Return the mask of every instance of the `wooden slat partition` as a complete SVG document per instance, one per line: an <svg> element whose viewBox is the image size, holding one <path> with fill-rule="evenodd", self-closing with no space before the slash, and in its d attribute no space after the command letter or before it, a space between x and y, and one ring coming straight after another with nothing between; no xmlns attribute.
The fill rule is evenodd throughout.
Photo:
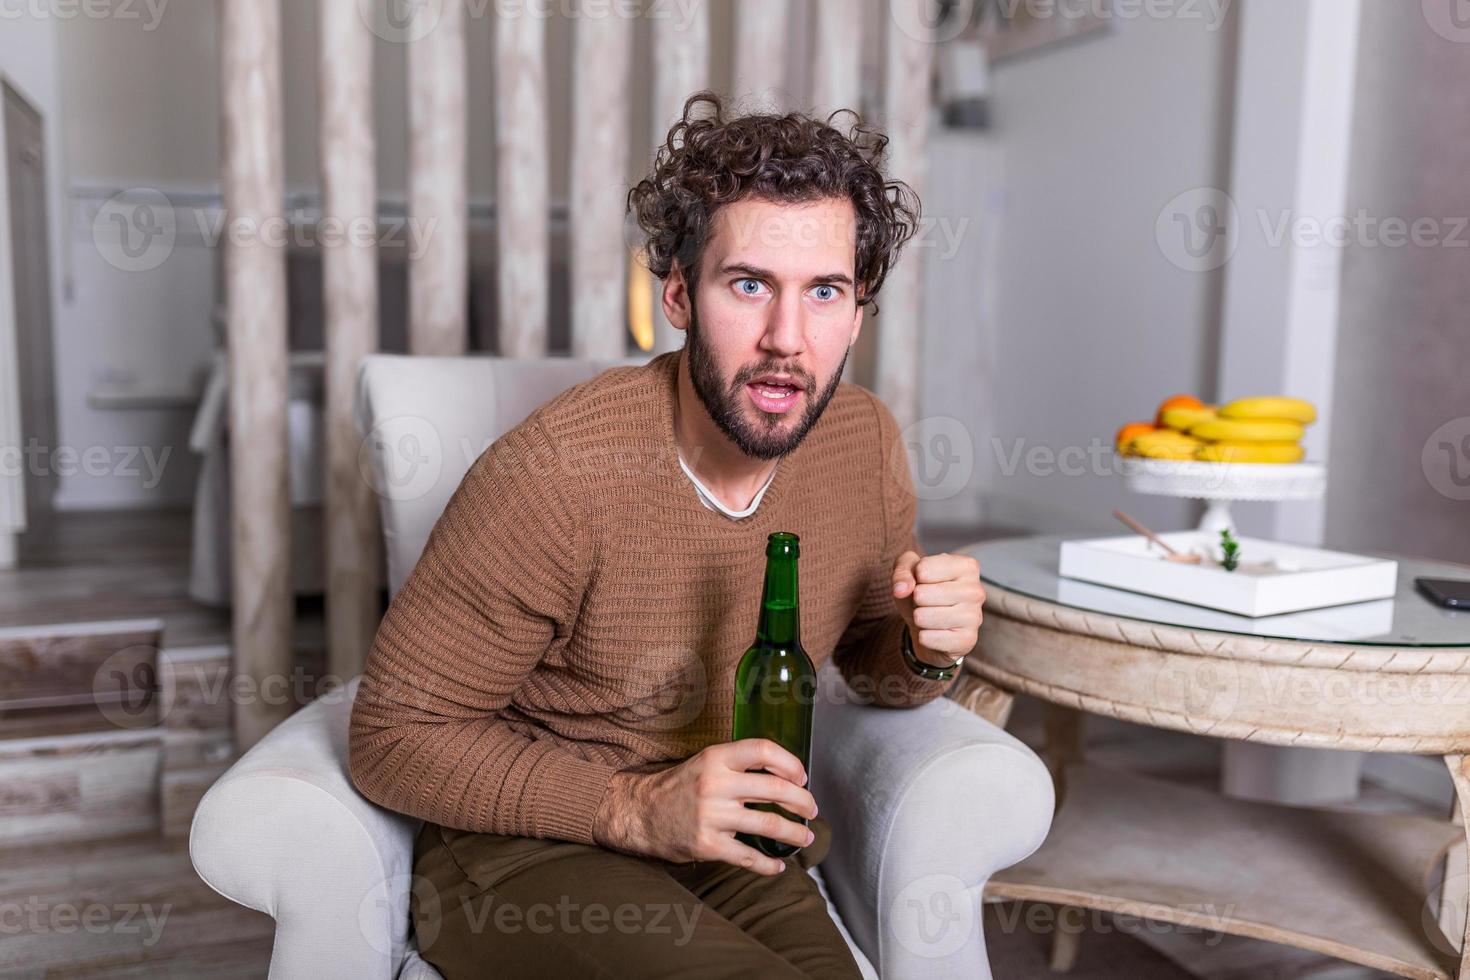
<svg viewBox="0 0 1470 980"><path fill-rule="evenodd" d="M549 160L545 58L545 19L520 8L518 14L495 17L496 220L499 354L519 358L546 356L548 347L549 253Z"/></svg>
<svg viewBox="0 0 1470 980"><path fill-rule="evenodd" d="M789 0L762 0L758 3L740 3L735 8L736 21L734 35L734 92L737 108L747 111L785 111L790 100L786 77L787 39L790 33L791 13ZM849 17L857 12L850 9Z"/></svg>
<svg viewBox="0 0 1470 980"><path fill-rule="evenodd" d="M627 334L624 295L627 279L627 249L624 238L625 184L623 166L628 156L631 123L629 94L634 21L614 14L596 20L584 17L575 24L573 127L571 158L571 258L572 344L575 357L616 358L625 355Z"/></svg>
<svg viewBox="0 0 1470 980"><path fill-rule="evenodd" d="M379 315L375 140L372 115L373 37L359 13L357 0L319 0L321 17L320 80L320 150L324 221L343 227L347 234L323 236L326 417L326 618L329 673L345 681L360 672L378 622L379 540L375 495L359 469L359 438L354 415L357 375L362 358L378 349Z"/></svg>
<svg viewBox="0 0 1470 980"><path fill-rule="evenodd" d="M824 116L838 109L861 111L861 71L863 32L862 7L853 5L852 0L815 0L815 45L813 65L813 104L817 112ZM853 120L844 114L839 123L844 130Z"/></svg>
<svg viewBox="0 0 1470 980"><path fill-rule="evenodd" d="M439 18L431 30L408 44L409 181L410 217L425 241L417 243L418 258L409 265L409 352L426 355L457 355L467 350L468 256L465 11L465 0L442 0Z"/></svg>
<svg viewBox="0 0 1470 980"><path fill-rule="evenodd" d="M288 485L286 252L283 242L261 233L282 220L284 181L279 0L220 0L221 74L224 203L231 227L225 265L230 376L230 469L232 556L232 630L235 670L258 689L272 676L290 677L293 601L291 590L289 489ZM289 713L290 705L256 697L235 705L234 726L238 747L249 748Z"/></svg>
<svg viewBox="0 0 1470 980"><path fill-rule="evenodd" d="M908 5L909 11L895 10L887 25L885 106L886 130L889 137L889 174L908 183L922 199L925 180L930 96L934 43L929 29L928 0L891 0L893 6ZM924 250L912 239L887 279L880 299L881 312L875 321L877 328L877 392L891 410L901 429L919 419L918 386L922 333L923 295L922 286Z"/></svg>
<svg viewBox="0 0 1470 980"><path fill-rule="evenodd" d="M654 19L652 33L655 71L653 101L654 139L661 143L670 126L680 117L684 103L690 94L708 86L710 31L708 3L696 3L689 8L684 20L668 17ZM654 352L662 352L679 349L683 343L682 332L672 327L663 313L661 305L661 282L653 280Z"/></svg>

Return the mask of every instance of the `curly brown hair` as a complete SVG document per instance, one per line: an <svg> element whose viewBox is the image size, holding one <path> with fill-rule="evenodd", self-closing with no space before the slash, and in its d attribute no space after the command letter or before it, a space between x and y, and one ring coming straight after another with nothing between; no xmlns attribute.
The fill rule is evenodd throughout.
<svg viewBox="0 0 1470 980"><path fill-rule="evenodd" d="M711 219L721 207L751 196L778 202L801 203L832 197L850 199L857 218L855 277L858 306L872 302L906 242L917 230L921 208L917 194L903 181L885 181L882 170L888 138L848 108L831 113L825 122L803 113L741 115L727 119L721 96L707 89L691 95L656 156L651 173L629 191L627 202L648 239L643 253L647 266L659 279L666 279L677 261L693 294ZM846 135L832 124L844 112L855 120Z"/></svg>

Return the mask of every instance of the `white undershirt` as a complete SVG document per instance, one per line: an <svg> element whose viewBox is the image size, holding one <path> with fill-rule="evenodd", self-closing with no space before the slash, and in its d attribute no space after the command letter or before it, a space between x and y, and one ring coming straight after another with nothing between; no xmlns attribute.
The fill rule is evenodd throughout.
<svg viewBox="0 0 1470 980"><path fill-rule="evenodd" d="M765 492L774 478L777 467L773 467L771 474L754 497L748 507L739 511L728 508L703 485L679 455L679 463L684 472L694 485L699 498L706 507L724 514L731 519L738 520L753 514L757 508Z"/></svg>

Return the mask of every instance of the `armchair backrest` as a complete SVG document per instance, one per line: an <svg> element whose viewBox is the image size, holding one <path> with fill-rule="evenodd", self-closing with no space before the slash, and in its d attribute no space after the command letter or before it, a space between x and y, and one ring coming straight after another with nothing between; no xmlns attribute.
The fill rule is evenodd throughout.
<svg viewBox="0 0 1470 980"><path fill-rule="evenodd" d="M357 379L356 422L363 438L358 467L375 488L380 506L390 596L397 592L416 563L434 525L471 464L496 439L529 416L533 410L567 388L591 378L612 366L641 363L641 359L597 360L566 358L514 359L480 356L450 357L375 355L365 358Z"/></svg>

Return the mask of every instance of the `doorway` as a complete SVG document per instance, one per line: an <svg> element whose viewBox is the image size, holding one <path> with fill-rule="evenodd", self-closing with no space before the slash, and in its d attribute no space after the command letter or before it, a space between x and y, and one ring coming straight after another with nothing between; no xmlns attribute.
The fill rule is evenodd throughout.
<svg viewBox="0 0 1470 980"><path fill-rule="evenodd" d="M58 444L57 435L50 270L50 247L47 218L45 129L40 113L9 84L0 83L3 94L4 132L7 169L16 326L24 500L27 528L19 543L50 524L57 485L56 474L48 462ZM29 452L31 446L43 447L42 453Z"/></svg>

